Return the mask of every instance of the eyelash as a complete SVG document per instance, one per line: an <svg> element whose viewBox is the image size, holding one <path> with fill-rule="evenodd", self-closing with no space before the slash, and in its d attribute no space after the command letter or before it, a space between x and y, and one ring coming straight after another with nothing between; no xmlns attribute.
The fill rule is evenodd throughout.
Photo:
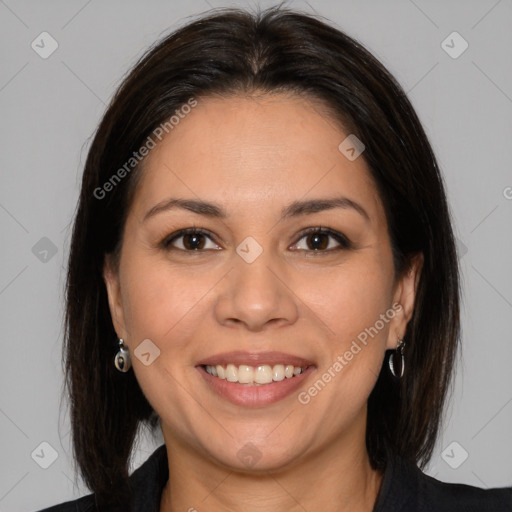
<svg viewBox="0 0 512 512"><path fill-rule="evenodd" d="M331 229L319 226L305 229L299 233L299 237L293 245L297 245L299 241L311 234L320 234L329 235L340 244L337 248L326 249L306 250L302 249L298 250L309 254L318 255L322 253L330 253L334 251L344 250L352 248L352 245L348 238L341 233ZM195 227L180 230L166 237L161 243L162 247L167 250L176 250L188 253L201 253L209 249L200 249L190 250L173 247L171 245L174 241L188 234L196 234L205 236L215 243L210 232L204 229Z"/></svg>

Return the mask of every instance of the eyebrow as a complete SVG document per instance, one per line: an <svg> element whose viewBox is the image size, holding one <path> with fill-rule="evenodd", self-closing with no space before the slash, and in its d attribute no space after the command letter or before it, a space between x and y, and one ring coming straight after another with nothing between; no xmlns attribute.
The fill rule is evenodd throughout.
<svg viewBox="0 0 512 512"><path fill-rule="evenodd" d="M370 217L364 208L358 203L345 197L315 199L293 202L281 210L281 219L289 218L311 214L336 208L347 209L352 209L359 213L366 221L370 222ZM176 198L168 198L158 203L149 209L144 215L143 222L162 212L178 208L187 210L197 214L212 218L226 219L228 215L226 211L220 205L200 200Z"/></svg>

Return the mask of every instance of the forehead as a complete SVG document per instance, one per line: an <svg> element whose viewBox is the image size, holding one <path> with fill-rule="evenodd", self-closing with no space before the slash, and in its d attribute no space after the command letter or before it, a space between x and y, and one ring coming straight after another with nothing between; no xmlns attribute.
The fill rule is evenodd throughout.
<svg viewBox="0 0 512 512"><path fill-rule="evenodd" d="M337 147L348 136L320 104L295 95L273 94L258 97L200 98L195 108L179 122L146 158L133 205L139 216L155 203L167 196L207 199L232 206L254 214L254 209L261 209L263 202L280 205L302 198L342 195L363 203L373 216L382 214L381 202L365 161L360 157L353 161L348 160Z"/></svg>

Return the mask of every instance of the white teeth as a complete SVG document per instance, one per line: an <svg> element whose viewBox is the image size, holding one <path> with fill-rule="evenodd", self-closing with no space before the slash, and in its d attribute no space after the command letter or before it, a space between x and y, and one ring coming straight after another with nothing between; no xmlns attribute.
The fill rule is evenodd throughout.
<svg viewBox="0 0 512 512"><path fill-rule="evenodd" d="M225 377L227 381L232 382L238 382L238 372L236 367L232 364L228 364L226 368Z"/></svg>
<svg viewBox="0 0 512 512"><path fill-rule="evenodd" d="M262 365L255 367L247 365L239 365L238 367L233 364L228 364L226 367L219 365L214 366L206 365L205 368L210 375L235 383L254 385L263 385L284 380L286 378L291 378L300 374L305 370L305 367L295 367L291 365L278 364L273 366L267 365Z"/></svg>
<svg viewBox="0 0 512 512"><path fill-rule="evenodd" d="M284 380L285 376L285 372L284 365L278 364L280 365L276 365L273 367L273 371L272 380L276 381L280 381Z"/></svg>
<svg viewBox="0 0 512 512"><path fill-rule="evenodd" d="M245 365L240 365L238 371L238 382L243 384L252 383L254 379L254 371L252 367Z"/></svg>
<svg viewBox="0 0 512 512"><path fill-rule="evenodd" d="M272 368L268 365L257 366L254 376L254 382L258 384L267 384L272 382Z"/></svg>

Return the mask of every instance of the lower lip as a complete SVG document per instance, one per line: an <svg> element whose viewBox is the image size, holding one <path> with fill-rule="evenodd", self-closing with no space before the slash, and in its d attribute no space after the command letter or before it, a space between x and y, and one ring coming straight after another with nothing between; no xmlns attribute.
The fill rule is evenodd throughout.
<svg viewBox="0 0 512 512"><path fill-rule="evenodd" d="M219 395L236 405L248 407L257 407L269 405L277 402L287 397L295 392L314 370L314 366L307 367L304 372L291 378L285 378L284 380L263 385L251 385L235 383L210 375L202 365L195 368L197 368L205 381Z"/></svg>

